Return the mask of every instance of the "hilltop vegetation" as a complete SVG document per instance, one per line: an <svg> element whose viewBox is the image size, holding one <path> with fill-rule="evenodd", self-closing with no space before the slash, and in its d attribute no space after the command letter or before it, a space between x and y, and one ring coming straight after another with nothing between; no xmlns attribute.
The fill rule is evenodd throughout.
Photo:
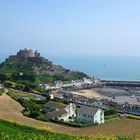
<svg viewBox="0 0 140 140"><path fill-rule="evenodd" d="M0 80L4 83L6 87L10 87L18 89L22 89L26 91L35 92L33 91L38 91L40 92L41 90L38 85L38 84L45 83L53 83L53 81L57 81L60 80L62 81L77 80L87 76L86 74L79 72L74 72L66 69L61 66L55 65L51 62L46 59L41 57L42 58L35 58L28 60L12 61L7 59L6 61L0 64Z"/></svg>
<svg viewBox="0 0 140 140"><path fill-rule="evenodd" d="M109 138L105 137L101 137L101 136L97 138L89 137L72 136L64 134L57 133L52 131L49 129L38 129L21 125L16 123L4 121L0 120L0 139L3 140L135 140L137 139L133 136L131 136L125 137L121 136Z"/></svg>
<svg viewBox="0 0 140 140"><path fill-rule="evenodd" d="M64 81L71 80L79 79L87 75L84 74L79 72L74 72L67 70L60 66L55 65L48 61L40 58L40 60L35 60L37 59L24 61L10 61L8 60L0 64L0 76L2 80L9 79L13 81L24 81L40 83L45 82L52 82L56 80L60 80Z"/></svg>

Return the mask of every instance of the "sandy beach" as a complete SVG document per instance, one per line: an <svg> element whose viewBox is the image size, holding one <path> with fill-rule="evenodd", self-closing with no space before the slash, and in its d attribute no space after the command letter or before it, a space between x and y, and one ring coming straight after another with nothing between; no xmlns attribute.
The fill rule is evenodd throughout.
<svg viewBox="0 0 140 140"><path fill-rule="evenodd" d="M99 88L87 90L81 90L73 92L73 94L78 95L91 99L106 99L114 101L114 102L123 103L127 102L131 104L140 105L140 101L139 103L138 98L140 98L140 94L139 91L132 90L128 91L127 91L123 89L119 89L115 88L106 87L104 88Z"/></svg>
<svg viewBox="0 0 140 140"><path fill-rule="evenodd" d="M101 95L97 92L96 91L91 89L92 90L81 90L73 92L73 94L83 96L87 98L93 99L92 98L98 99L102 98L102 95Z"/></svg>

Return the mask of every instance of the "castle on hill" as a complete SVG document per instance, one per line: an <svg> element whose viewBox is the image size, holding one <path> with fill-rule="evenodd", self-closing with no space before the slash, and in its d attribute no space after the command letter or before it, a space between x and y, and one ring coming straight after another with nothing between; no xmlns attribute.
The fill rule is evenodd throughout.
<svg viewBox="0 0 140 140"><path fill-rule="evenodd" d="M40 53L37 52L39 51L35 51L35 53L33 50L29 49L29 50L25 48L24 50L18 50L20 51L16 53L18 54L9 56L9 60L12 61L17 61L30 59L35 58L39 58L40 57Z"/></svg>

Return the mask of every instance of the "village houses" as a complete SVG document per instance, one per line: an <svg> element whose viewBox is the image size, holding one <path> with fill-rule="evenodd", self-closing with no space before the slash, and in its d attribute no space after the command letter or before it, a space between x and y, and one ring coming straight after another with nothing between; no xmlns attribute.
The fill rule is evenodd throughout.
<svg viewBox="0 0 140 140"><path fill-rule="evenodd" d="M41 84L39 85L43 87L43 89L48 90L55 90L63 88L73 87L77 87L78 88L82 87L86 85L91 85L91 87L94 82L95 81L91 78L84 78L80 80L65 81L55 81L52 85L48 84L43 83L45 84Z"/></svg>
<svg viewBox="0 0 140 140"><path fill-rule="evenodd" d="M54 93L50 94L50 99L63 99L64 98L63 95L60 91L55 91L57 92L52 92Z"/></svg>

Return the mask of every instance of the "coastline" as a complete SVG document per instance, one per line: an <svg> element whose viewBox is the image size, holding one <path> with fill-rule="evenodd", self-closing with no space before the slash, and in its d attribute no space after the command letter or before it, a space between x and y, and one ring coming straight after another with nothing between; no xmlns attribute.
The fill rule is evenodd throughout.
<svg viewBox="0 0 140 140"><path fill-rule="evenodd" d="M106 99L110 101L116 102L120 104L125 104L127 102L134 105L140 105L140 103L138 99L139 98L140 100L140 94L139 90L138 90L134 88L127 90L123 88L117 87L100 87L98 88L86 90L79 90L72 93L76 96L81 96L88 99L93 100L99 100Z"/></svg>
<svg viewBox="0 0 140 140"><path fill-rule="evenodd" d="M74 95L78 95L83 96L87 98L92 99L92 98L97 99L101 98L101 95L99 93L92 89L88 89L90 90L80 90L72 92Z"/></svg>

